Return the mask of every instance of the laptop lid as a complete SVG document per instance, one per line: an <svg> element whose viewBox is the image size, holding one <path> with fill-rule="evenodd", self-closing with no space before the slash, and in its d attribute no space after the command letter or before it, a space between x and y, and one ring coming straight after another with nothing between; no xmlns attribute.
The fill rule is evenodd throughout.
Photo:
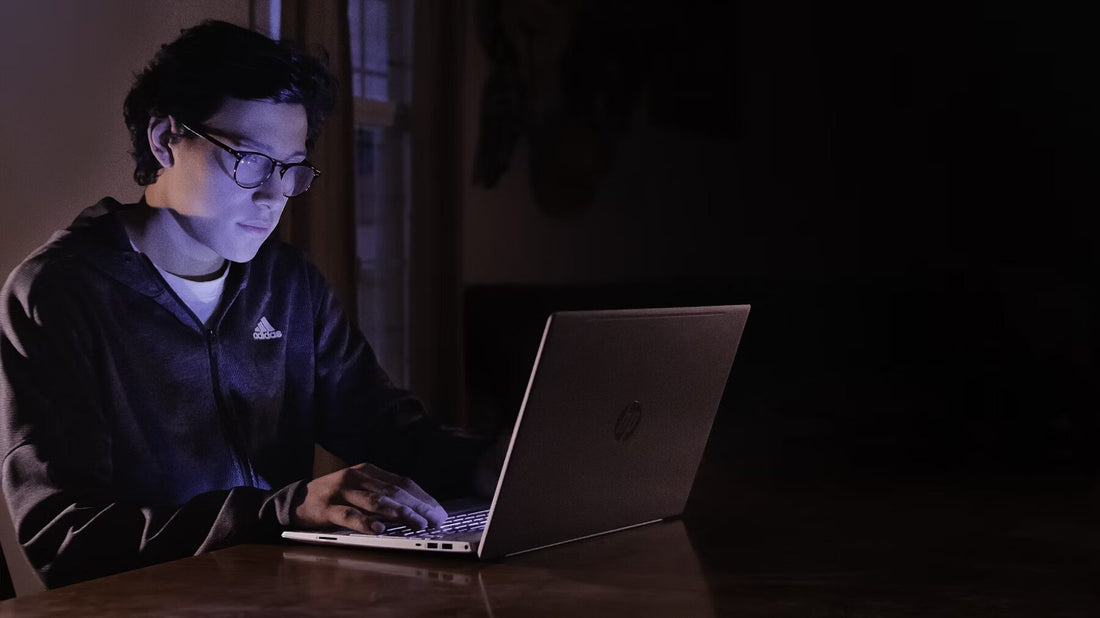
<svg viewBox="0 0 1100 618"><path fill-rule="evenodd" d="M477 551L480 558L496 558L648 523L683 513L749 313L749 305L681 308L559 312L549 316L493 499L487 528Z"/></svg>

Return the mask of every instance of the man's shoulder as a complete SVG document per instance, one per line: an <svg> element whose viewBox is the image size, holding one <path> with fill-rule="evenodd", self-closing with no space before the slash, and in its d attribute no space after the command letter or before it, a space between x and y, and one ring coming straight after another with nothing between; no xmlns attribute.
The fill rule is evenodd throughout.
<svg viewBox="0 0 1100 618"><path fill-rule="evenodd" d="M61 290L75 286L86 280L88 272L103 255L118 251L125 235L113 214L126 206L111 198L106 198L83 210L68 228L54 232L48 240L30 254L12 270L4 285L3 296L8 298L12 295L29 296L31 290Z"/></svg>
<svg viewBox="0 0 1100 618"><path fill-rule="evenodd" d="M136 204L125 204L108 197L82 210L66 228L54 232L47 241L26 258L26 262L65 256L75 256L107 250L124 250L128 245L127 237L117 214L126 209L136 207Z"/></svg>
<svg viewBox="0 0 1100 618"><path fill-rule="evenodd" d="M50 313L78 306L84 295L86 275L84 263L56 245L50 244L38 250L13 269L0 292L0 323L8 325L19 316L29 317L39 315L44 311Z"/></svg>

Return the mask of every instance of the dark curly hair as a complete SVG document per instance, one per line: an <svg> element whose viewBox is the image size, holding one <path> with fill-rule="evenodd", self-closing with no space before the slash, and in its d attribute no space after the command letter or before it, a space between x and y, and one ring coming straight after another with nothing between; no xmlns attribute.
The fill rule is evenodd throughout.
<svg viewBox="0 0 1100 618"><path fill-rule="evenodd" d="M335 80L324 59L314 57L288 43L274 41L259 33L222 21L208 20L182 31L176 40L163 46L145 69L135 76L135 81L124 102L124 118L130 133L136 167L133 178L140 186L155 183L161 165L150 150L147 133L150 118L172 116L184 122L201 124L215 114L227 98L301 104L306 110L308 123L307 146L312 146L335 103Z"/></svg>

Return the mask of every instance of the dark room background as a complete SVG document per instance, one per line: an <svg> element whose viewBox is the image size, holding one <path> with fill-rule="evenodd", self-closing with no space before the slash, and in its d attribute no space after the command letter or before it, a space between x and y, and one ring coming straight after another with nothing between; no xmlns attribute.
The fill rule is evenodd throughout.
<svg viewBox="0 0 1100 618"><path fill-rule="evenodd" d="M528 103L527 124L498 184L486 190L488 164L469 170L478 184L465 194L466 372L472 420L489 424L518 406L544 312L554 308L752 302L753 310L708 452L736 474L756 478L883 480L929 483L1092 484L1096 467L1096 314L1093 173L1099 99L1094 67L1099 55L1087 8L1018 2L893 3L796 1L779 3L686 2L644 9L613 2L583 3L557 56L558 90ZM515 107L497 70L511 62L498 46L472 71L468 118L480 109L483 84L495 74L497 112ZM515 44L544 44L554 26L509 28L502 28ZM570 3L522 3L554 16ZM497 116L488 136L500 142L508 119ZM517 64L516 79L541 76Z"/></svg>
<svg viewBox="0 0 1100 618"><path fill-rule="evenodd" d="M1092 485L1096 474L1097 404L1096 175L1100 98L1095 10L1086 3L817 1L629 3L606 0L453 0L451 16L438 30L460 39L450 101L438 101L433 113L457 116L455 183L434 190L458 204L453 226L462 364L452 377L467 388L459 418L492 432L515 413L546 312L554 309L706 303L751 303L754 307L707 454L733 476L765 478ZM6 146L0 167L0 265L4 273L84 207L106 194L135 199L120 108L132 73L180 29L208 16L249 25L258 1L53 0L39 3L2 3L0 133ZM425 333L416 352L430 355L438 333Z"/></svg>

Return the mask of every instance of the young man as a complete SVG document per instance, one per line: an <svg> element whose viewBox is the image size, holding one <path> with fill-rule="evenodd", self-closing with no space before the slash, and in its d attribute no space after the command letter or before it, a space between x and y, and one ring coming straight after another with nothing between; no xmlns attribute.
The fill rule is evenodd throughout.
<svg viewBox="0 0 1100 618"><path fill-rule="evenodd" d="M332 76L318 60L253 32L222 22L203 22L164 47L137 78L125 102L125 118L133 140L136 182L147 187L139 204L122 204L108 197L86 211L14 270L3 290L0 311L0 401L3 489L21 547L48 587L52 587L251 540L275 539L283 528L344 526L367 533L381 531L381 520L396 519L417 527L440 524L448 515L426 490L461 492L477 450L430 424L417 401L389 381L364 339L340 308L317 270L298 252L270 237L289 199L306 191L319 173L305 157L333 103ZM315 441L356 466L309 481Z"/></svg>

